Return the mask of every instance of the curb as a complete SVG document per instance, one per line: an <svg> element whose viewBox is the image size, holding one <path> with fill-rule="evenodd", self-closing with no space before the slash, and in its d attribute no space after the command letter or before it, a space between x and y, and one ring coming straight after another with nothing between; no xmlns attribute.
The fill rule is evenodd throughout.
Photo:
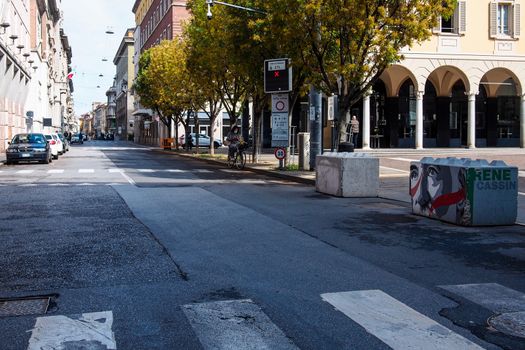
<svg viewBox="0 0 525 350"><path fill-rule="evenodd" d="M297 176L280 173L275 171L257 168L247 165L243 169L255 173L265 175L276 178L281 179L312 186L315 186L315 179L308 179ZM191 155L185 154L156 149L155 152L174 155L181 157L200 161L205 162L209 164L220 165L225 167L229 167L226 162L211 159L195 157Z"/></svg>

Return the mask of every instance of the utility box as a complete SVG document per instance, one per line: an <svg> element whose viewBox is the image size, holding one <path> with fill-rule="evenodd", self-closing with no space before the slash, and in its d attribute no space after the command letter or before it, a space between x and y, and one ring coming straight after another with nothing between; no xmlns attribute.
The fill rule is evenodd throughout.
<svg viewBox="0 0 525 350"><path fill-rule="evenodd" d="M316 157L316 190L319 192L341 197L378 197L379 193L379 159L364 153L342 153L330 152Z"/></svg>
<svg viewBox="0 0 525 350"><path fill-rule="evenodd" d="M418 162L412 162L410 166L410 193L413 213L447 222L465 226L484 226L511 225L515 223L517 216L518 178L518 168L509 166L502 161L473 160L464 158L436 158L426 157Z"/></svg>
<svg viewBox="0 0 525 350"><path fill-rule="evenodd" d="M302 170L311 170L310 167L310 134L308 133L298 133L298 142L299 164L299 169Z"/></svg>

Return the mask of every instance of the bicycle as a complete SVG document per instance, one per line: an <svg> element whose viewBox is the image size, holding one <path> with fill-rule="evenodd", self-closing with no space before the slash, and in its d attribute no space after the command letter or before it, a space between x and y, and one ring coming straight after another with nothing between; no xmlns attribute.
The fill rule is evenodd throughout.
<svg viewBox="0 0 525 350"><path fill-rule="evenodd" d="M240 170L244 169L246 162L246 158L245 149L247 148L247 144L245 142L241 142L238 147L233 156L234 157L228 157L228 166L231 168L236 168Z"/></svg>

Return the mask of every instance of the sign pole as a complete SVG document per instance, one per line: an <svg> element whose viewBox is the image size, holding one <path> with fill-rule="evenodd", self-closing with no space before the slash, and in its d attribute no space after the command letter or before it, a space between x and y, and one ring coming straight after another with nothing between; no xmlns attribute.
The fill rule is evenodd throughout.
<svg viewBox="0 0 525 350"><path fill-rule="evenodd" d="M310 122L310 171L315 169L317 155L322 155L322 110L321 112L322 104L322 96L320 92L312 85L310 89L309 97L310 103L310 116L309 114Z"/></svg>

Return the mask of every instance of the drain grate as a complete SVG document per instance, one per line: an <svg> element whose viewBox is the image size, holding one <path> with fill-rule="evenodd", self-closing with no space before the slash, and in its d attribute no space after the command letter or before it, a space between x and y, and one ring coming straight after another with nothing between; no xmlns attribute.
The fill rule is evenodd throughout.
<svg viewBox="0 0 525 350"><path fill-rule="evenodd" d="M0 299L0 317L18 316L27 315L45 314L48 309L50 301L50 297L45 297L43 298L40 297L36 298L12 299Z"/></svg>

